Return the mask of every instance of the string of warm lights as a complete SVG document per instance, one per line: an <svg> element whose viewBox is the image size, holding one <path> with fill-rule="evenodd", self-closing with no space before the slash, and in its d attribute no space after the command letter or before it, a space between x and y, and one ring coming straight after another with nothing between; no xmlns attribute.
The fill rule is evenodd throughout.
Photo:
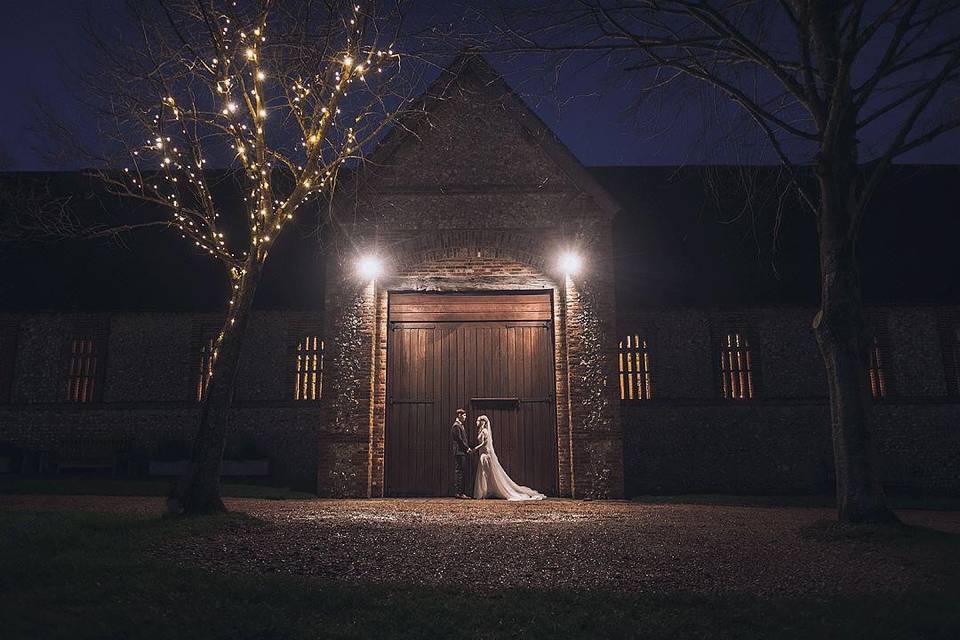
<svg viewBox="0 0 960 640"><path fill-rule="evenodd" d="M400 61L392 47L382 48L376 39L364 46L367 13L356 3L341 22L341 48L307 73L298 60L284 59L282 47L271 50L268 38L271 17L265 9L244 13L235 2L210 17L214 24L205 47L190 47L199 53L178 60L181 74L170 74L156 109L144 123L149 134L143 144L131 151L132 166L123 169L130 191L152 202L165 205L171 211L171 221L184 239L229 268L231 287L226 327L236 322L238 303L247 275L265 261L271 246L304 205L333 185L338 168L365 142L357 135L364 118L377 113L344 113L344 99L355 82L372 91L368 79ZM245 248L227 239L221 228L221 211L207 182L207 156L218 157L217 150L204 147L222 144L225 138L245 180L243 199L249 234ZM284 127L292 117L302 134L295 154L272 142L284 138ZM209 86L210 99L197 98L195 90L198 84ZM215 362L224 335L219 333L211 355Z"/></svg>

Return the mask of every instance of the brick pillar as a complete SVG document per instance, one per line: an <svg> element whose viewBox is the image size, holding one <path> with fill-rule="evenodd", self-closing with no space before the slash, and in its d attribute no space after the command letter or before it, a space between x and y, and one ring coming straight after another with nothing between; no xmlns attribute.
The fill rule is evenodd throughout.
<svg viewBox="0 0 960 640"><path fill-rule="evenodd" d="M611 274L600 268L585 273L582 277L568 277L566 284L566 314L570 393L570 438L572 442L573 498L620 498L623 494L623 459L622 436L616 380L616 343L613 331L615 320Z"/></svg>
<svg viewBox="0 0 960 640"><path fill-rule="evenodd" d="M330 497L368 497L370 489L370 444L373 379L373 351L377 333L375 283L359 281L339 264L328 281L325 328L326 350L318 459L317 494Z"/></svg>

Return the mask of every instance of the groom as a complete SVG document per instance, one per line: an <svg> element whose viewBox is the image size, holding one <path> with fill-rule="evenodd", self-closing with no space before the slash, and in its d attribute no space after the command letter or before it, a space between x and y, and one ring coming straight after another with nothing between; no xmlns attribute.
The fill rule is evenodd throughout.
<svg viewBox="0 0 960 640"><path fill-rule="evenodd" d="M459 407L456 411L456 418L451 428L451 435L454 446L455 468L455 485L456 497L459 499L469 499L465 492L464 467L466 455L472 451L466 440L466 433L463 424L466 418L466 411Z"/></svg>

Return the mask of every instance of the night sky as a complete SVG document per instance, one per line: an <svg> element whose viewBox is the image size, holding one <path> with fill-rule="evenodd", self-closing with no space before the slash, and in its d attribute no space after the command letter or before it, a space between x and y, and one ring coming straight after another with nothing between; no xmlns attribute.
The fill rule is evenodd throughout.
<svg viewBox="0 0 960 640"><path fill-rule="evenodd" d="M642 169L595 169L594 174L625 207L618 223L616 257L621 301L634 297L648 303L718 304L815 303L818 291L814 226L807 213L790 214L784 241L775 238L767 226L774 218L765 215L760 229L750 217L735 225L717 223L727 215L713 211L699 181L650 166ZM769 160L760 149L729 138L717 125L717 118L694 100L668 95L625 114L634 97L632 89L596 67L583 71L571 66L551 85L540 59L499 56L489 60L586 166L745 163ZM0 309L90 308L219 310L222 297L209 293L226 284L219 269L174 237L145 234L130 238L126 252L109 243L59 246L54 252L44 247L0 255L0 273L33 273L33 279L0 278ZM955 165L936 169L903 167L892 175L878 193L861 243L865 293L868 302L960 302L960 285L944 275L960 271L960 255L952 249L960 220L955 214L955 186L960 164L960 130L900 159L905 162ZM96 122L69 84L70 69L86 64L92 53L83 25L85 3L58 0L9 3L0 26L0 53L6 62L6 91L0 103L0 171L79 169L82 162L49 159L44 142L32 131L37 103L53 108L89 139L96 139ZM283 241L302 243L305 249L271 260L266 290L257 304L280 309L322 299L317 289L321 262L318 242L309 224L302 233L293 232ZM102 0L86 5L103 38L121 29L120 0ZM445 32L469 31L477 27L451 4L444 15L420 17L438 21ZM210 287L176 287L176 282L195 282L209 280ZM890 260L893 246L909 261ZM70 268L80 259L92 268L83 271ZM75 177L60 176L67 192ZM453 59L453 51L438 63ZM416 6L432 8L431 1Z"/></svg>
<svg viewBox="0 0 960 640"><path fill-rule="evenodd" d="M491 61L585 165L665 165L769 160L763 148L751 149L730 142L713 117L706 117L694 100L682 99L666 102L649 101L627 113L634 96L623 84L595 67L583 72L574 65L566 66L556 85L545 83L542 65L532 58L511 59L495 58ZM101 34L108 35L120 28L120 0L100 0L90 3L74 0L6 1L0 28L0 55L6 63L4 99L0 101L0 170L75 169L76 163L46 158L47 144L31 132L38 101L68 115L77 129L90 135L97 126L67 82L72 65L83 65L91 50L81 26L88 9ZM954 132L903 158L900 162L957 163L960 132ZM454 32L474 30L476 25L462 17L468 13L459 3L430 1L415 5L435 20L433 8L446 7L440 23Z"/></svg>

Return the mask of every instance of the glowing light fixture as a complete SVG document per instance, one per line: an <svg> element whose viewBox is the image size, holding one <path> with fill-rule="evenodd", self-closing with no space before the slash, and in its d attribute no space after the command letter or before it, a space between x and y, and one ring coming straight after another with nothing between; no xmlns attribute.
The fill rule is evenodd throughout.
<svg viewBox="0 0 960 640"><path fill-rule="evenodd" d="M357 269L360 276L365 279L374 279L380 275L383 269L383 265L381 260L377 255L369 254L359 258L357 265Z"/></svg>
<svg viewBox="0 0 960 640"><path fill-rule="evenodd" d="M559 265L563 272L568 275L573 275L580 271L583 262L581 257L576 253L571 251L567 251L560 256Z"/></svg>

